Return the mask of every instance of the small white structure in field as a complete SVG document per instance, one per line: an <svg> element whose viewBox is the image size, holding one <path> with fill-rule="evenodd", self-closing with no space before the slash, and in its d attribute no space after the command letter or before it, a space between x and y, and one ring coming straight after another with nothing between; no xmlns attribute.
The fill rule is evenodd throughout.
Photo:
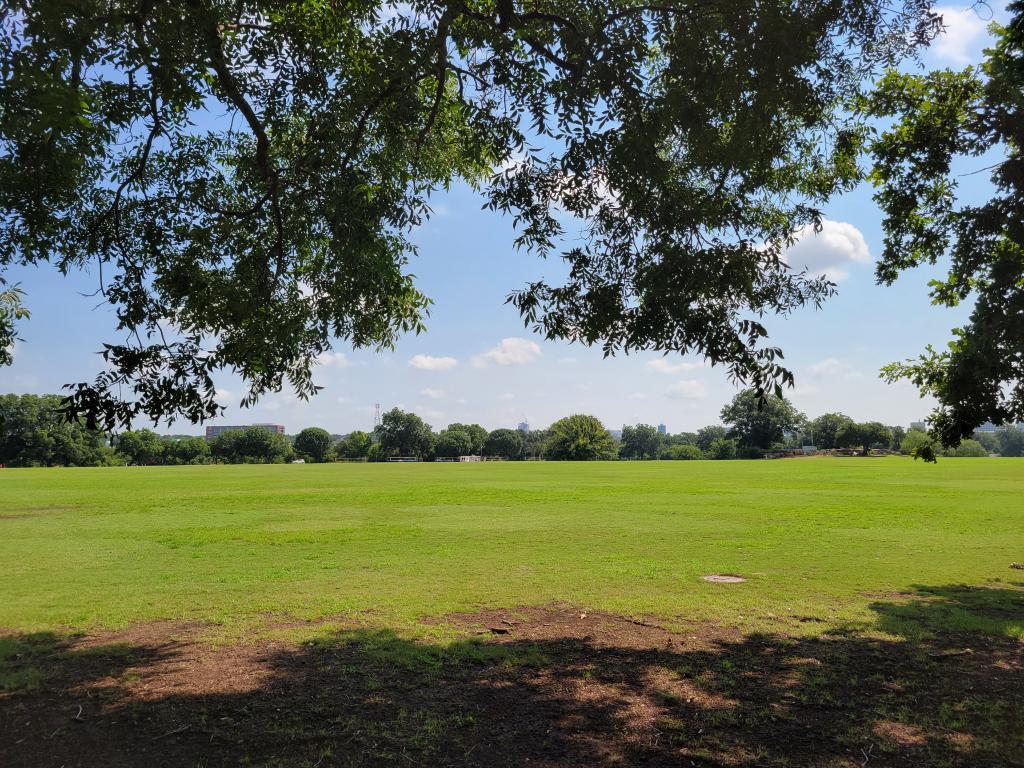
<svg viewBox="0 0 1024 768"><path fill-rule="evenodd" d="M480 455L467 455L465 456L459 456L458 459L459 462L479 462L482 460Z"/></svg>

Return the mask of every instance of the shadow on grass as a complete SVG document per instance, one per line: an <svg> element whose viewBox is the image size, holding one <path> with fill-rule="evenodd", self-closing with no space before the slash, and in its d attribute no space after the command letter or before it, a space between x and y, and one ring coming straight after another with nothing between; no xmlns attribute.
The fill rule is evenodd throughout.
<svg viewBox="0 0 1024 768"><path fill-rule="evenodd" d="M468 765L477 766L1024 766L1024 668L1020 639L1012 636L1024 618L1024 592L1012 588L918 587L908 600L874 603L881 629L913 628L912 640L892 640L844 630L814 638L734 634L712 630L678 634L608 616L593 616L583 623L575 612L554 610L511 625L506 635L441 645L410 641L385 630L332 633L302 645L268 644L215 649L200 645L145 643L80 649L76 641L37 636L0 638L0 675L20 690L0 694L0 766L210 766L233 765L314 766Z"/></svg>

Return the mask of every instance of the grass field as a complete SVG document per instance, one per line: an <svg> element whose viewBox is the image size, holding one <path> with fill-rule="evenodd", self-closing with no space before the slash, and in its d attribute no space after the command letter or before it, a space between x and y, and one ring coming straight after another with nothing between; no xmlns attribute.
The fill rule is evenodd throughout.
<svg viewBox="0 0 1024 768"><path fill-rule="evenodd" d="M1024 766L1024 573L1008 566L1024 559L1024 459L943 459L934 467L900 458L735 462L419 464L0 470L0 766L396 765L561 766ZM707 574L739 574L743 584L708 584Z"/></svg>
<svg viewBox="0 0 1024 768"><path fill-rule="evenodd" d="M142 620L174 618L249 625L272 615L307 618L368 612L384 626L484 607L564 603L639 617L719 621L743 628L762 628L793 615L823 619L796 624L815 628L876 619L869 607L881 594L960 584L979 585L1014 577L1007 564L1024 559L1024 461L947 459L932 467L902 459L822 459L797 461L540 464L227 466L30 470L2 470L0 481L0 627L24 630L111 628ZM705 584L701 576L733 572L749 579L740 585ZM1020 635L1024 627L1011 622L1000 630Z"/></svg>

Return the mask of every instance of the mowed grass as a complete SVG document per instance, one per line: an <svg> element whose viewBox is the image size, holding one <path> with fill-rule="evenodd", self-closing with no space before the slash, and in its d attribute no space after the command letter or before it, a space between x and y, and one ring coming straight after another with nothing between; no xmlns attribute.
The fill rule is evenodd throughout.
<svg viewBox="0 0 1024 768"><path fill-rule="evenodd" d="M1024 558L1024 459L942 459L936 467L892 458L724 462L494 463L480 464L232 466L0 470L0 627L19 631L92 630L157 619L208 621L248 632L281 620L347 616L375 625L415 629L422 619L486 607L562 604L669 622L710 621L744 629L811 633L838 627L875 628L898 634L928 630L897 609L901 600L941 601L951 585L996 586L1013 603L1024 577L1007 566ZM969 629L1021 636L1024 632L1018 611L965 611L961 601L934 612L949 629ZM735 573L748 579L741 585L708 584L703 574ZM897 608L879 613L880 602Z"/></svg>

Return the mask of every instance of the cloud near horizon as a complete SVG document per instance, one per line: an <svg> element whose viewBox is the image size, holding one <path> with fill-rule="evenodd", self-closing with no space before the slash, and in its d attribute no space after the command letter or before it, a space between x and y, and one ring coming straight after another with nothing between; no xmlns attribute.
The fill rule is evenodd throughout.
<svg viewBox="0 0 1024 768"><path fill-rule="evenodd" d="M341 368L346 368L351 364L346 354L342 352L327 351L318 355L316 359L318 365L326 367Z"/></svg>
<svg viewBox="0 0 1024 768"><path fill-rule="evenodd" d="M648 361L646 367L658 373L672 374L691 371L700 369L710 367L708 363L704 361L671 363L669 359L663 357L654 360Z"/></svg>
<svg viewBox="0 0 1024 768"><path fill-rule="evenodd" d="M703 381L692 379L684 379L671 386L666 391L666 396L675 399L692 400L706 398L706 387Z"/></svg>
<svg viewBox="0 0 1024 768"><path fill-rule="evenodd" d="M456 367L458 363L456 358L448 356L434 356L421 354L417 354L409 360L409 366L415 369L430 371L443 371L452 369Z"/></svg>
<svg viewBox="0 0 1024 768"><path fill-rule="evenodd" d="M501 340L499 344L485 352L473 358L473 365L477 367L486 367L493 364L503 366L527 364L534 361L542 356L542 351L536 342L520 337L509 337Z"/></svg>

